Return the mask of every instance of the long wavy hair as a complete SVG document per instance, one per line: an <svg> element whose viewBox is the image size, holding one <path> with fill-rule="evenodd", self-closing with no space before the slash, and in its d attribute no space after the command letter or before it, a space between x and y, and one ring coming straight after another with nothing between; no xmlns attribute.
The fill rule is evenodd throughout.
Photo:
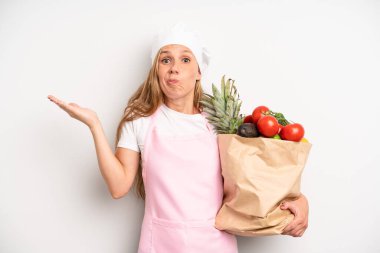
<svg viewBox="0 0 380 253"><path fill-rule="evenodd" d="M158 61L161 50L160 49L156 56L148 75L146 79L128 101L127 107L124 109L124 113L120 122L118 125L116 134L115 147L116 148L121 135L122 128L125 122L132 121L142 117L147 117L153 114L157 109L165 100L165 96L160 87L158 76ZM133 187L138 197L140 197L145 201L145 191L142 173L142 164L141 153L140 155L139 168L135 179L133 183ZM202 107L199 102L203 95L203 91L200 80L197 80L195 85L194 94L194 107L201 111L202 111Z"/></svg>

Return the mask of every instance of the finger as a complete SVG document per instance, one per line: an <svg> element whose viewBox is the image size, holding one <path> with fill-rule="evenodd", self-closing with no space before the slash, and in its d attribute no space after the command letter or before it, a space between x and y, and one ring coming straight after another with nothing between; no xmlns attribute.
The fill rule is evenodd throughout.
<svg viewBox="0 0 380 253"><path fill-rule="evenodd" d="M49 99L54 102L56 102L60 101L58 98L52 95L49 95L48 98Z"/></svg>
<svg viewBox="0 0 380 253"><path fill-rule="evenodd" d="M295 229L300 229L298 228L302 227L302 221L301 223L300 219L294 218L294 220L285 227L284 232L289 233Z"/></svg>
<svg viewBox="0 0 380 253"><path fill-rule="evenodd" d="M61 100L51 95L48 96L48 97L50 100L58 105L64 105L64 102Z"/></svg>
<svg viewBox="0 0 380 253"><path fill-rule="evenodd" d="M71 117L79 120L82 121L79 116L82 108L77 104L75 103L66 103L66 102L55 97L51 95L48 96L48 97L51 101L55 103L62 109L70 115Z"/></svg>
<svg viewBox="0 0 380 253"><path fill-rule="evenodd" d="M54 96L50 95L49 94L47 98L51 101L54 102L56 102L56 98Z"/></svg>
<svg viewBox="0 0 380 253"><path fill-rule="evenodd" d="M291 227L287 226L283 231L283 233L287 234L291 233L292 230L293 232L294 227Z"/></svg>
<svg viewBox="0 0 380 253"><path fill-rule="evenodd" d="M308 226L306 226L308 225L302 222L300 225L293 229L295 234L299 236L303 236L302 235L306 230Z"/></svg>
<svg viewBox="0 0 380 253"><path fill-rule="evenodd" d="M295 229L290 230L287 232L286 233L287 235L295 237L299 234L297 233L301 231L299 229L298 231L295 227Z"/></svg>
<svg viewBox="0 0 380 253"><path fill-rule="evenodd" d="M289 209L294 215L296 218L299 214L299 210L296 205L292 204L294 203L287 202L283 202L280 207L281 207L282 210Z"/></svg>
<svg viewBox="0 0 380 253"><path fill-rule="evenodd" d="M292 233L294 237L301 237L303 235L304 231L305 230L299 229L301 230L294 230L294 232Z"/></svg>
<svg viewBox="0 0 380 253"><path fill-rule="evenodd" d="M283 232L282 235L285 235L294 236L292 237L296 236L296 232L295 231L297 230L291 230L287 232Z"/></svg>
<svg viewBox="0 0 380 253"><path fill-rule="evenodd" d="M302 222L301 221L298 225L286 232L294 235L296 235L303 234L303 233L307 228L308 227L307 223Z"/></svg>
<svg viewBox="0 0 380 253"><path fill-rule="evenodd" d="M297 237L301 237L303 235L304 231L305 230L301 230L297 232L296 231L296 235Z"/></svg>
<svg viewBox="0 0 380 253"><path fill-rule="evenodd" d="M69 112L71 108L70 109L70 104L69 104L64 101L57 98L53 96L49 96L49 99L56 104L61 108L67 112Z"/></svg>
<svg viewBox="0 0 380 253"><path fill-rule="evenodd" d="M287 231L283 230L281 234L284 235L289 235L289 231Z"/></svg>

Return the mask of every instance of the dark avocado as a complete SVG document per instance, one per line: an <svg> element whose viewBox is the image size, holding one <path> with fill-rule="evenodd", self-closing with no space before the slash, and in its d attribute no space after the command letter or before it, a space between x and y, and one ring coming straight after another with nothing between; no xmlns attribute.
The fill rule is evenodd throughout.
<svg viewBox="0 0 380 253"><path fill-rule="evenodd" d="M256 137L260 136L259 135L258 131L254 123L244 123L239 126L237 133L239 136L251 138Z"/></svg>

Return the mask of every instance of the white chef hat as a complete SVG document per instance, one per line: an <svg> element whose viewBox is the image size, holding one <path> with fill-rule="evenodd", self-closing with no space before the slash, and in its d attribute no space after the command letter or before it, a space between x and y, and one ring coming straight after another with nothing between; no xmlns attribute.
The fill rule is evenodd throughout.
<svg viewBox="0 0 380 253"><path fill-rule="evenodd" d="M183 45L187 47L191 50L195 57L198 63L202 75L205 73L210 61L210 54L206 47L202 45L197 31L189 31L186 27L186 25L180 22L175 25L170 29L162 29L156 36L152 46L151 55L152 66L153 65L155 57L161 47L171 44L178 44Z"/></svg>

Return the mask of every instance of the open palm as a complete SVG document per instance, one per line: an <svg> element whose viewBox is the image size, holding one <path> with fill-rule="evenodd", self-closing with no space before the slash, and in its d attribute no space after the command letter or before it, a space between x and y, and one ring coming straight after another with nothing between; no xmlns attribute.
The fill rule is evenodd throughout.
<svg viewBox="0 0 380 253"><path fill-rule="evenodd" d="M56 104L70 115L71 117L76 119L82 122L88 126L91 127L97 122L98 118L96 112L88 108L84 108L75 103L67 103L49 94L48 99Z"/></svg>

